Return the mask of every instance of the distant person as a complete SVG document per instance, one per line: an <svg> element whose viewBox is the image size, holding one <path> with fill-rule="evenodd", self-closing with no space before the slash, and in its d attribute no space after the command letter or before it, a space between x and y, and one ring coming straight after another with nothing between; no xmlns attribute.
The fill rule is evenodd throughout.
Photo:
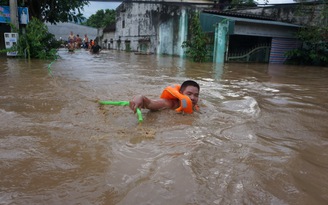
<svg viewBox="0 0 328 205"><path fill-rule="evenodd" d="M68 47L69 51L74 50L75 46L76 37L75 36L73 32L71 31L69 36L68 39Z"/></svg>
<svg viewBox="0 0 328 205"><path fill-rule="evenodd" d="M68 48L67 46L68 50L68 52L74 52L75 48L75 44L71 43L69 43L67 44Z"/></svg>
<svg viewBox="0 0 328 205"><path fill-rule="evenodd" d="M86 33L83 40L83 48L88 49L89 47L89 39Z"/></svg>
<svg viewBox="0 0 328 205"><path fill-rule="evenodd" d="M98 45L97 41L93 41L93 44L95 44L91 47L90 52L93 54L99 54L99 53L101 49L102 48Z"/></svg>
<svg viewBox="0 0 328 205"><path fill-rule="evenodd" d="M82 40L79 36L79 34L77 34L76 41L76 48L80 49L82 45Z"/></svg>
<svg viewBox="0 0 328 205"><path fill-rule="evenodd" d="M91 49L94 44L94 42L91 38L88 46L89 50L91 50Z"/></svg>

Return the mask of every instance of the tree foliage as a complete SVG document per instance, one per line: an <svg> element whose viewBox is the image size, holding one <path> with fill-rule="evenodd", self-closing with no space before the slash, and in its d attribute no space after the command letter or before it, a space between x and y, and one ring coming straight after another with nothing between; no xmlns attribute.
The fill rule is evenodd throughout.
<svg viewBox="0 0 328 205"><path fill-rule="evenodd" d="M23 56L26 55L29 59L32 58L46 59L55 58L57 54L56 48L58 48L60 43L56 40L54 35L48 32L47 26L37 18L32 18L30 22L27 24L25 33L20 33L18 40L17 47L14 49L17 49L19 55Z"/></svg>
<svg viewBox="0 0 328 205"><path fill-rule="evenodd" d="M191 35L189 40L188 41L184 41L182 45L183 48L186 48L186 52L187 56L191 58L193 61L198 62L202 62L206 61L207 52L207 48L206 47L208 39L205 34L202 30L200 22L199 13L198 14L197 12L192 14L192 16L189 30L190 30Z"/></svg>
<svg viewBox="0 0 328 205"><path fill-rule="evenodd" d="M105 9L107 10L98 10L96 13L96 14L91 15L83 25L89 26L97 28L103 28L107 26L108 25L115 23L116 15L116 14L115 10Z"/></svg>
<svg viewBox="0 0 328 205"><path fill-rule="evenodd" d="M89 0L25 0L21 1L18 1L18 6L28 7L30 19L33 17L38 19L43 22L55 23L62 22L78 22L86 19L82 15L83 7L89 4ZM0 0L0 5L9 5L9 0Z"/></svg>
<svg viewBox="0 0 328 205"><path fill-rule="evenodd" d="M290 51L285 54L288 58L287 63L292 64L318 65L319 66L328 66L328 27L323 28L319 27L309 26L301 29L298 33L298 38L303 42L303 46L298 49L294 49Z"/></svg>
<svg viewBox="0 0 328 205"><path fill-rule="evenodd" d="M301 48L292 50L286 53L288 59L287 63L312 65L328 66L328 0L324 0L322 4L322 9L318 10L319 14L320 22L316 25L307 26L300 29L297 35L298 39L303 42L303 46Z"/></svg>

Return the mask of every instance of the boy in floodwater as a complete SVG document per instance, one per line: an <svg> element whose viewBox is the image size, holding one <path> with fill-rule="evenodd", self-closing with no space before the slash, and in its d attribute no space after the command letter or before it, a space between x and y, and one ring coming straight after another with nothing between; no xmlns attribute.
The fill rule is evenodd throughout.
<svg viewBox="0 0 328 205"><path fill-rule="evenodd" d="M68 49L69 51L73 51L75 47L75 44L76 38L73 32L71 31L68 38Z"/></svg>
<svg viewBox="0 0 328 205"><path fill-rule="evenodd" d="M90 50L91 53L94 54L99 54L99 53L101 49L101 48L97 43L97 41L94 41L94 46L93 44Z"/></svg>
<svg viewBox="0 0 328 205"><path fill-rule="evenodd" d="M130 107L135 113L137 108L140 108L152 110L175 109L180 112L192 113L194 110L198 110L198 104L197 106L199 96L200 88L199 84L196 82L191 80L187 80L181 84L181 86L178 85L174 86L170 86L165 89L159 99L150 99L145 96L141 95L135 96L130 102Z"/></svg>

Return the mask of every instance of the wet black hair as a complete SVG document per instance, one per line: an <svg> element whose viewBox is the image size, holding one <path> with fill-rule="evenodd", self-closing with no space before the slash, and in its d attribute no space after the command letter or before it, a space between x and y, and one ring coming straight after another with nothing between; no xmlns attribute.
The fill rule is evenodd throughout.
<svg viewBox="0 0 328 205"><path fill-rule="evenodd" d="M184 89L188 86L192 86L198 88L199 92L200 91L200 87L198 83L192 80L186 80L188 81L184 81L181 85L180 90L180 92L184 91Z"/></svg>

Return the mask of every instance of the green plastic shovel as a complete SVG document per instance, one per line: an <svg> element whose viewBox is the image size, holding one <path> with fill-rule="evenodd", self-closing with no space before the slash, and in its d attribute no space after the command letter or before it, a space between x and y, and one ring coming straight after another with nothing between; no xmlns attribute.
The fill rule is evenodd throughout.
<svg viewBox="0 0 328 205"><path fill-rule="evenodd" d="M129 106L130 104L130 102L128 101L99 101L99 104L106 105L124 106ZM139 124L140 123L143 122L143 119L141 111L138 107L136 110L136 111L138 119Z"/></svg>

